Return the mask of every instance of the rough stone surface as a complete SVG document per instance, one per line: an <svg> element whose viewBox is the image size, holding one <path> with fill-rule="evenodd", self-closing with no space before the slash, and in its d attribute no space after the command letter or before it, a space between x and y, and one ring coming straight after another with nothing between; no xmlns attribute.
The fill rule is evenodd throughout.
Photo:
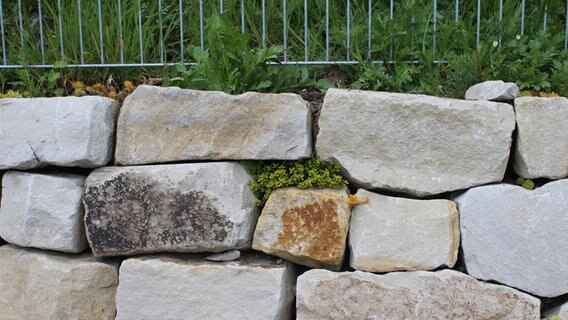
<svg viewBox="0 0 568 320"><path fill-rule="evenodd" d="M90 255L67 255L35 250L19 248L15 246L8 245L0 247L0 260L2 264L0 271L0 315L3 320L18 320L41 319L51 320L72 319L82 319L113 320L116 312L115 298L118 281L118 271L116 266L101 262Z"/></svg>
<svg viewBox="0 0 568 320"><path fill-rule="evenodd" d="M335 189L309 189L284 188L273 191L263 209L254 234L253 249L277 256L299 264L317 268L322 267L338 271L343 261L349 224L351 209L347 199L347 192L345 188Z"/></svg>
<svg viewBox="0 0 568 320"><path fill-rule="evenodd" d="M325 270L311 270L299 276L297 286L297 320L328 319L355 320L359 319L394 320L419 319L464 319L479 320L486 319L517 320L540 319L540 301L532 296L507 287L478 281L471 277L453 270L444 270L436 272L418 271L389 273L382 276L358 271L351 273L337 273Z"/></svg>
<svg viewBox="0 0 568 320"><path fill-rule="evenodd" d="M159 319L163 320L184 319L228 319L232 320L245 319L289 319L294 299L293 291L296 275L290 262L276 263L274 259L246 256L239 261L219 263L188 258L156 256L154 257L132 258L124 261L120 269L120 283L117 295L117 320L126 319Z"/></svg>
<svg viewBox="0 0 568 320"><path fill-rule="evenodd" d="M517 134L514 163L515 171L524 178L544 178L559 179L568 177L568 99L563 97L550 98L530 97L515 98L515 106L517 125Z"/></svg>
<svg viewBox="0 0 568 320"><path fill-rule="evenodd" d="M85 218L88 239L95 255L126 255L155 252L220 252L232 249L243 249L250 248L258 211L254 204L255 198L247 185L250 179L244 168L236 163L224 162L170 165L129 167L109 167L96 170L88 177L84 200L86 213Z"/></svg>
<svg viewBox="0 0 568 320"><path fill-rule="evenodd" d="M360 187L367 189L382 189L422 196L462 189L502 180L507 166L515 121L514 109L508 104L484 101L468 101L407 94L330 89L326 93L319 122L320 131L317 138L316 151L320 158L334 160L344 168L350 180Z"/></svg>
<svg viewBox="0 0 568 320"><path fill-rule="evenodd" d="M87 245L83 220L84 212L81 202L84 188L85 177L76 175L62 174L41 174L13 171L9 171L4 175L2 185L2 205L0 209L0 237L13 244L21 246L68 252L79 252L85 249Z"/></svg>
<svg viewBox="0 0 568 320"><path fill-rule="evenodd" d="M293 94L272 94L248 93L234 96L219 92L210 92L180 89L175 87L165 88L149 86L139 86L126 100L122 107L118 122L116 160L119 164L145 164L187 160L296 159L308 157L312 153L311 116L308 105L300 96Z"/></svg>
<svg viewBox="0 0 568 320"><path fill-rule="evenodd" d="M534 190L528 190L518 186L502 184L474 188L454 198L460 211L460 226L465 263L469 274L477 278L496 281L543 297L553 297L568 293L568 251L566 247L568 241L568 179L548 183Z"/></svg>
<svg viewBox="0 0 568 320"><path fill-rule="evenodd" d="M560 320L568 320L568 302L565 302L565 303L553 309L546 312L545 312L544 316L548 318L551 318L555 316L560 318Z"/></svg>
<svg viewBox="0 0 568 320"><path fill-rule="evenodd" d="M118 103L111 99L91 96L85 97L42 98L26 99L1 99L0 104L0 169L28 169L50 165L73 167L85 167L90 168L103 166L109 162L112 156L114 130L116 117L118 110Z"/></svg>
<svg viewBox="0 0 568 320"><path fill-rule="evenodd" d="M225 252L216 254L209 255L203 258L206 260L220 262L227 261L232 261L237 259L240 258L241 254L239 250L230 250Z"/></svg>
<svg viewBox="0 0 568 320"><path fill-rule="evenodd" d="M351 255L350 263L351 267L357 270L376 272L387 272L399 270L430 270L443 266L451 267L456 263L460 241L459 234L459 216L455 203L448 200L415 200L385 196L360 189L356 195L360 198L367 197L370 202L353 207L349 233L349 243Z"/></svg>
<svg viewBox="0 0 568 320"><path fill-rule="evenodd" d="M511 101L520 96L520 92L518 87L515 83L509 82L506 83L500 80L493 81L487 81L480 83L474 85L467 90L465 94L465 99L470 100L480 100L499 101L503 102L506 101Z"/></svg>

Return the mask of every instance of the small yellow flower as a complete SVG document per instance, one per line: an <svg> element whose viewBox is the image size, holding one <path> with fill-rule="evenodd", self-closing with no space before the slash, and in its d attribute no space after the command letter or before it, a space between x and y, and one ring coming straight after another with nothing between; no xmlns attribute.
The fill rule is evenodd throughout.
<svg viewBox="0 0 568 320"><path fill-rule="evenodd" d="M74 90L81 90L85 88L85 84L81 81L73 81L72 80L71 85Z"/></svg>
<svg viewBox="0 0 568 320"><path fill-rule="evenodd" d="M497 47L499 45L499 41L495 40L493 43L493 47Z"/></svg>
<svg viewBox="0 0 568 320"><path fill-rule="evenodd" d="M104 90L104 86L100 83L96 83L91 86L92 90L100 92L103 92Z"/></svg>
<svg viewBox="0 0 568 320"><path fill-rule="evenodd" d="M349 195L348 196L348 201L351 206L355 206L361 204L367 203L369 202L369 198L367 197L359 198L357 195L351 194Z"/></svg>
<svg viewBox="0 0 568 320"><path fill-rule="evenodd" d="M126 80L126 82L125 80L123 84L124 90L126 90L128 92L132 92L135 88L134 84L130 81Z"/></svg>
<svg viewBox="0 0 568 320"><path fill-rule="evenodd" d="M111 88L108 93L108 97L112 99L117 99L118 95L118 94L114 88Z"/></svg>

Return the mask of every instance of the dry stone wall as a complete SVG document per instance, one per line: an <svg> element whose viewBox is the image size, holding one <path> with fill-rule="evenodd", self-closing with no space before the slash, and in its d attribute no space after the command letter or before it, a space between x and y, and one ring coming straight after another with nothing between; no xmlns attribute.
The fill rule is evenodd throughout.
<svg viewBox="0 0 568 320"><path fill-rule="evenodd" d="M0 280L0 319L538 319L543 315L566 317L568 294L568 152L568 98L518 98L516 85L500 83L480 84L466 94L471 101L416 95L331 89L325 95L318 123L313 123L309 106L299 95L249 93L237 96L212 92L141 86L120 106L106 98L0 99L0 244ZM349 182L348 188L326 189L277 188L262 208L254 206L255 197L248 185L251 178L240 161L295 160L309 157L315 151L318 158L336 162ZM513 183L517 176L536 179L536 190L528 190ZM313 125L319 125L318 137L311 136ZM354 202L349 192L366 201Z"/></svg>

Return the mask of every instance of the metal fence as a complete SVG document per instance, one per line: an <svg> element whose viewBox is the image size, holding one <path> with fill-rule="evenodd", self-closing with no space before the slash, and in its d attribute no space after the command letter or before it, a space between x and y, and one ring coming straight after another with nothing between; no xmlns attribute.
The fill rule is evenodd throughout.
<svg viewBox="0 0 568 320"><path fill-rule="evenodd" d="M187 49L191 44L206 50L207 17L214 12L230 16L229 20L240 28L241 32L254 34L257 46L282 45L284 49L280 64L355 64L362 60L354 58L354 47L366 59L375 63L392 62L388 59L375 59L377 38L388 21L396 21L400 1L344 0L340 1L300 0L256 1L234 0L40 0L0 0L1 68L51 68L63 63L70 67L156 67L178 63L193 64ZM535 31L535 18L541 26L539 32L562 34L564 50L568 48L568 2L558 1L553 9L544 1L528 15L525 1L495 1L491 4L493 19L485 19L483 8L489 1L441 1L431 0L424 12L423 45L436 52L441 41L440 24L466 23L478 47L484 35L482 24L500 23L506 19L504 12L507 6L521 12L511 17L518 26L518 34L524 36L527 31L527 20L533 19L531 31ZM466 12L460 8L465 5L469 6ZM390 57L394 47L390 44ZM415 15L410 17L414 24ZM440 15L442 5L444 15Z"/></svg>

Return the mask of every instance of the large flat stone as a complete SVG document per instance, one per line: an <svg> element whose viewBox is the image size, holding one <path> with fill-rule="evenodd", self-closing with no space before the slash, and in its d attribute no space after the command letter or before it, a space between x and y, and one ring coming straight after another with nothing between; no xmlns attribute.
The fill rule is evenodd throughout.
<svg viewBox="0 0 568 320"><path fill-rule="evenodd" d="M415 200L385 196L359 189L356 195L360 198L368 197L369 202L355 206L352 213L349 232L349 243L351 255L350 263L351 267L357 270L376 272L387 272L399 270L432 270L442 266L452 267L456 263L460 241L459 232L459 216L455 203L448 200Z"/></svg>
<svg viewBox="0 0 568 320"><path fill-rule="evenodd" d="M248 255L238 261L226 262L211 262L189 258L160 256L127 259L122 264L120 270L120 283L117 295L117 320L128 319L204 319L228 319L232 320L245 319L289 319L294 299L293 288L297 277L290 262L277 263L273 259L257 257Z"/></svg>
<svg viewBox="0 0 568 320"><path fill-rule="evenodd" d="M487 81L480 83L474 85L467 90L465 94L465 99L470 100L478 100L501 101L511 101L520 96L520 91L518 87L515 83L509 82L506 83L500 80L495 80L491 81Z"/></svg>
<svg viewBox="0 0 568 320"><path fill-rule="evenodd" d="M563 97L550 98L530 97L515 98L515 107L517 126L517 133L514 164L515 172L525 178L542 178L559 179L568 177L568 99Z"/></svg>
<svg viewBox="0 0 568 320"><path fill-rule="evenodd" d="M24 249L9 245L0 247L0 259L2 266L0 270L0 315L3 320L19 320L42 319L50 320L73 319L114 319L116 311L115 298L118 281L118 268L114 265L103 263L89 255L67 255L28 249Z"/></svg>
<svg viewBox="0 0 568 320"><path fill-rule="evenodd" d="M115 122L119 106L116 101L107 98L91 96L84 97L37 98L31 99L1 99L0 104L0 169L28 169L50 165L73 167L85 167L90 168L104 166L109 162L112 156Z"/></svg>
<svg viewBox="0 0 568 320"><path fill-rule="evenodd" d="M253 249L283 258L296 263L312 267L339 270L344 258L351 208L347 200L347 192L346 188L332 189L312 189L282 188L272 192L262 211L254 234Z"/></svg>
<svg viewBox="0 0 568 320"><path fill-rule="evenodd" d="M234 249L246 249L251 247L252 236L258 215L258 210L254 204L255 198L248 186L250 177L242 166L236 163L224 162L130 167L109 167L96 170L88 177L84 200L87 237L95 255L128 255L155 252L218 252Z"/></svg>
<svg viewBox="0 0 568 320"><path fill-rule="evenodd" d="M460 210L460 225L465 263L469 274L477 278L496 281L543 297L553 297L568 293L568 251L565 246L568 242L568 179L548 183L534 190L528 190L518 186L503 184L474 188L454 198Z"/></svg>
<svg viewBox="0 0 568 320"><path fill-rule="evenodd" d="M507 165L515 122L513 108L508 104L483 101L468 101L407 94L330 89L326 93L319 122L320 131L317 138L316 149L318 157L328 160L334 160L344 168L351 181L364 189L381 189L421 196L443 193L502 180Z"/></svg>
<svg viewBox="0 0 568 320"><path fill-rule="evenodd" d="M382 276L358 271L351 273L337 273L325 270L311 270L299 276L297 286L297 320L328 319L343 319L347 320L368 319L402 320L407 319L469 319L473 320L490 319L515 320L540 319L540 301L529 295L508 287L482 282L464 274L451 270L445 270L436 272L418 271L389 273Z"/></svg>
<svg viewBox="0 0 568 320"><path fill-rule="evenodd" d="M181 89L174 87L139 86L125 101L118 119L116 159L118 163L126 165L156 163L187 160L296 159L308 157L312 153L311 116L308 105L300 96L293 94L263 94L251 92L234 96L219 92L211 92Z"/></svg>
<svg viewBox="0 0 568 320"><path fill-rule="evenodd" d="M67 252L79 252L85 249L87 245L83 220L84 212L81 201L84 193L84 185L86 177L67 174L43 174L9 171L4 176L2 180L2 204L0 208L0 237L13 244L26 247L32 247Z"/></svg>

